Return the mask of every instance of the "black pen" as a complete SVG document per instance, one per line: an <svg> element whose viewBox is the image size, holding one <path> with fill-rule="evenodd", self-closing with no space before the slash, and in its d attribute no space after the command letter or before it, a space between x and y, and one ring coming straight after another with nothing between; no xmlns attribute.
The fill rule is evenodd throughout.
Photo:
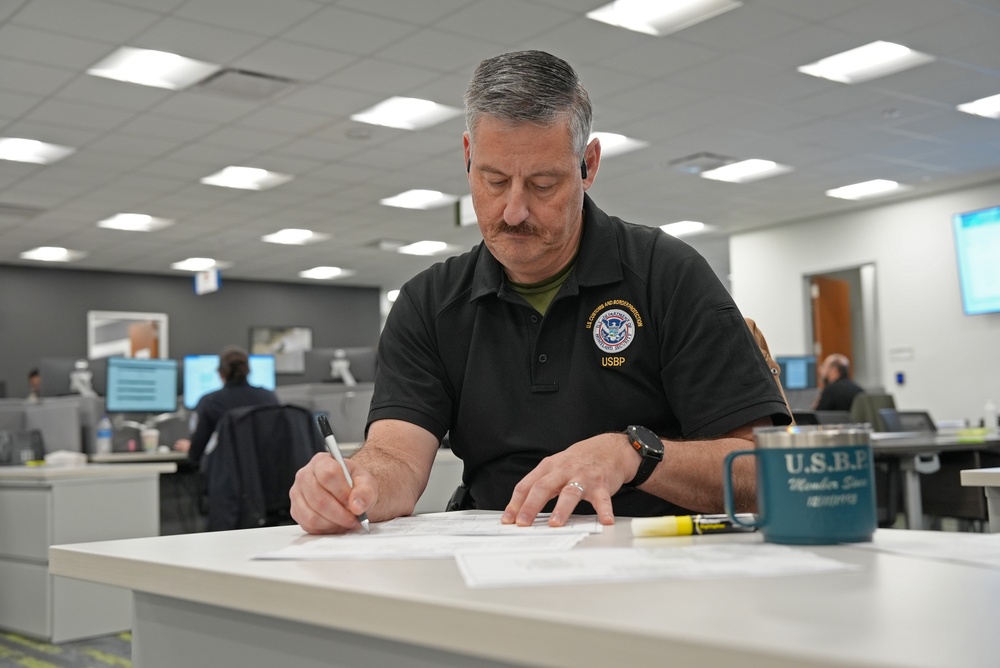
<svg viewBox="0 0 1000 668"><path fill-rule="evenodd" d="M353 480L340 450L338 444L330 426L326 416L322 415L317 417L318 425L323 436L326 448L339 464L350 487L353 488ZM370 533L369 520L366 513L362 512L361 514L356 516L361 525L366 532Z"/></svg>

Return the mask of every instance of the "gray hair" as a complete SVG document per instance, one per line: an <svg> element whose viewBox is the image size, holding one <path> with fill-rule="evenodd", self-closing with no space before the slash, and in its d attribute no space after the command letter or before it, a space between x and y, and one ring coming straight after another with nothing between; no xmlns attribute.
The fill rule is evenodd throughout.
<svg viewBox="0 0 1000 668"><path fill-rule="evenodd" d="M561 59L542 51L530 50L502 54L482 61L477 67L464 96L467 129L472 139L477 121L484 115L514 124L531 123L544 127L550 126L568 116L573 147L582 159L592 127L592 110L589 97L571 66Z"/></svg>

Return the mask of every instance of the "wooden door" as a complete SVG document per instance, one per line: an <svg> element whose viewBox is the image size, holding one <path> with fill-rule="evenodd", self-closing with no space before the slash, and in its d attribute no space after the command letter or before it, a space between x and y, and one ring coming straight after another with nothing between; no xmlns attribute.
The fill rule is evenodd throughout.
<svg viewBox="0 0 1000 668"><path fill-rule="evenodd" d="M814 349L818 364L827 356L834 353L846 355L853 363L850 285L848 281L820 276L813 276L810 280L811 286Z"/></svg>

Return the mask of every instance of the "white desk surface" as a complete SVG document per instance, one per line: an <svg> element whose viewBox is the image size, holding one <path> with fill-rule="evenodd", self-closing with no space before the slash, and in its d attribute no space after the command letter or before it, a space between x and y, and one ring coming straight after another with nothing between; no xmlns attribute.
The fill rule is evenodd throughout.
<svg viewBox="0 0 1000 668"><path fill-rule="evenodd" d="M960 471L961 485L966 486L1000 487L1000 467L994 467L992 468L971 469Z"/></svg>
<svg viewBox="0 0 1000 668"><path fill-rule="evenodd" d="M168 461L158 463L126 464L91 464L77 467L40 465L42 466L20 466L0 467L0 482L9 481L33 481L42 482L56 480L75 479L131 477L176 472L176 464Z"/></svg>
<svg viewBox="0 0 1000 668"><path fill-rule="evenodd" d="M1000 659L1000 637L995 624L1000 617L1000 570L877 552L844 545L813 548L817 553L863 567L856 572L821 575L662 581L473 590L466 587L453 560L355 561L257 561L249 558L304 538L301 528L282 527L57 546L50 549L50 570L54 574L110 584L173 599L216 606L464 654L540 666L628 666L865 667L997 666ZM734 534L703 537L632 539L627 518L587 539L580 547L685 545L702 541L760 541L760 534ZM912 531L878 530L876 542L905 541ZM949 540L947 532L925 532L940 540Z"/></svg>

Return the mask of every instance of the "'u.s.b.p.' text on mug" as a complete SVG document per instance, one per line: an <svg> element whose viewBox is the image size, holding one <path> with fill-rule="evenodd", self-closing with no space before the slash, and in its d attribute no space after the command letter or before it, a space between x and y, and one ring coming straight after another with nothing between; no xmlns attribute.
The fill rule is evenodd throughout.
<svg viewBox="0 0 1000 668"><path fill-rule="evenodd" d="M870 540L877 523L869 425L818 425L758 428L754 430L756 449L732 452L725 459L724 472L727 514L734 515L732 484L732 461L741 456L756 457L758 517L757 525L768 542L799 544L826 544Z"/></svg>

